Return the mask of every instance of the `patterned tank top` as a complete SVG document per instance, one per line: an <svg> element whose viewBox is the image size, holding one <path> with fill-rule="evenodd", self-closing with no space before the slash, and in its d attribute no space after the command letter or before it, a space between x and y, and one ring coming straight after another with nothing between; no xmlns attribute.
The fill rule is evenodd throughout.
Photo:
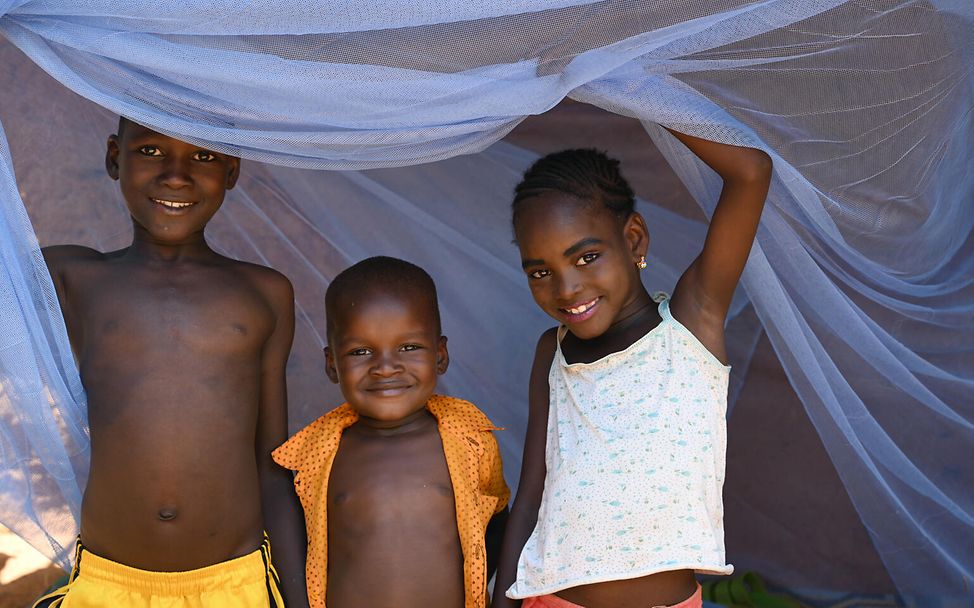
<svg viewBox="0 0 974 608"><path fill-rule="evenodd" d="M671 316L666 295L659 295L660 324L629 347L591 363L567 364L559 346L566 328L559 329L558 344L549 375L550 399L546 451L547 474L537 524L520 555L516 581L506 593L511 598L534 597L581 585L640 577L663 571L693 569L701 573L730 574L734 567L725 563L722 492L725 471L727 386L730 368L720 363L691 332Z"/></svg>

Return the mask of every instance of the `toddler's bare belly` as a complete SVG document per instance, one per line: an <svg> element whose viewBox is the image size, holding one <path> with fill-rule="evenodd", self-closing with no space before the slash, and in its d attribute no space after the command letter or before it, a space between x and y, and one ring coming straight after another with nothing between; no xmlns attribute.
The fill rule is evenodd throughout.
<svg viewBox="0 0 974 608"><path fill-rule="evenodd" d="M425 608L433 606L444 608L462 608L464 604L463 558L454 520L439 531L432 532L420 523L419 530L398 529L391 531L379 528L367 536L352 534L343 535L340 523L329 520L329 550L327 596L326 604L330 608L351 608L365 606L395 606L405 608Z"/></svg>

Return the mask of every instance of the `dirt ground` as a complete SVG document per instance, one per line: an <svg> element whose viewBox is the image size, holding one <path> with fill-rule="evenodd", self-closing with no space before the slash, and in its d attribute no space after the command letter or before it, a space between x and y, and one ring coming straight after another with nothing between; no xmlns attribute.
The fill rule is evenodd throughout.
<svg viewBox="0 0 974 608"><path fill-rule="evenodd" d="M4 527L0 526L0 608L23 608L29 605L55 581L66 573L55 566L39 553Z"/></svg>

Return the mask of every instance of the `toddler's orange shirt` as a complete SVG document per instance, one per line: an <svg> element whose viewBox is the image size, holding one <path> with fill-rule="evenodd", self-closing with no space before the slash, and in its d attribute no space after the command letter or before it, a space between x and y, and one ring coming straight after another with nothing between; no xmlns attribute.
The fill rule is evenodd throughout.
<svg viewBox="0 0 974 608"><path fill-rule="evenodd" d="M491 431L498 430L476 406L464 400L434 394L425 406L437 420L455 499L458 531L464 558L465 608L483 608L486 604L486 565L485 532L490 519L506 507L510 494L504 480L499 449ZM296 491L305 512L308 541L306 574L309 599L312 607L325 608L328 546L327 511L327 492L329 476L343 431L358 420L358 415L350 405L345 404L314 421L296 434L272 453L273 460L282 466L297 472L294 481Z"/></svg>

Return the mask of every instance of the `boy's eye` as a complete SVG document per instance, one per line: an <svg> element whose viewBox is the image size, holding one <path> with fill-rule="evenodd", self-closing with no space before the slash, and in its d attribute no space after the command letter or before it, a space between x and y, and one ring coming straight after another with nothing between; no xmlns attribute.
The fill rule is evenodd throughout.
<svg viewBox="0 0 974 608"><path fill-rule="evenodd" d="M155 146L147 145L139 148L138 152L146 156L162 156L162 151Z"/></svg>
<svg viewBox="0 0 974 608"><path fill-rule="evenodd" d="M584 254L580 257L576 263L576 266L581 266L586 265L594 261L599 257L599 253L589 252Z"/></svg>
<svg viewBox="0 0 974 608"><path fill-rule="evenodd" d="M546 269L538 269L528 273L528 277L532 279L541 279L546 277L550 275L550 271Z"/></svg>
<svg viewBox="0 0 974 608"><path fill-rule="evenodd" d="M414 351L423 348L421 345L415 344L406 344L399 348L401 351L406 352Z"/></svg>
<svg viewBox="0 0 974 608"><path fill-rule="evenodd" d="M358 348L350 351L348 353L349 356L366 356L371 354L371 350L367 348Z"/></svg>
<svg viewBox="0 0 974 608"><path fill-rule="evenodd" d="M208 151L199 151L194 154L194 160L205 162L211 162L217 160L216 154Z"/></svg>

